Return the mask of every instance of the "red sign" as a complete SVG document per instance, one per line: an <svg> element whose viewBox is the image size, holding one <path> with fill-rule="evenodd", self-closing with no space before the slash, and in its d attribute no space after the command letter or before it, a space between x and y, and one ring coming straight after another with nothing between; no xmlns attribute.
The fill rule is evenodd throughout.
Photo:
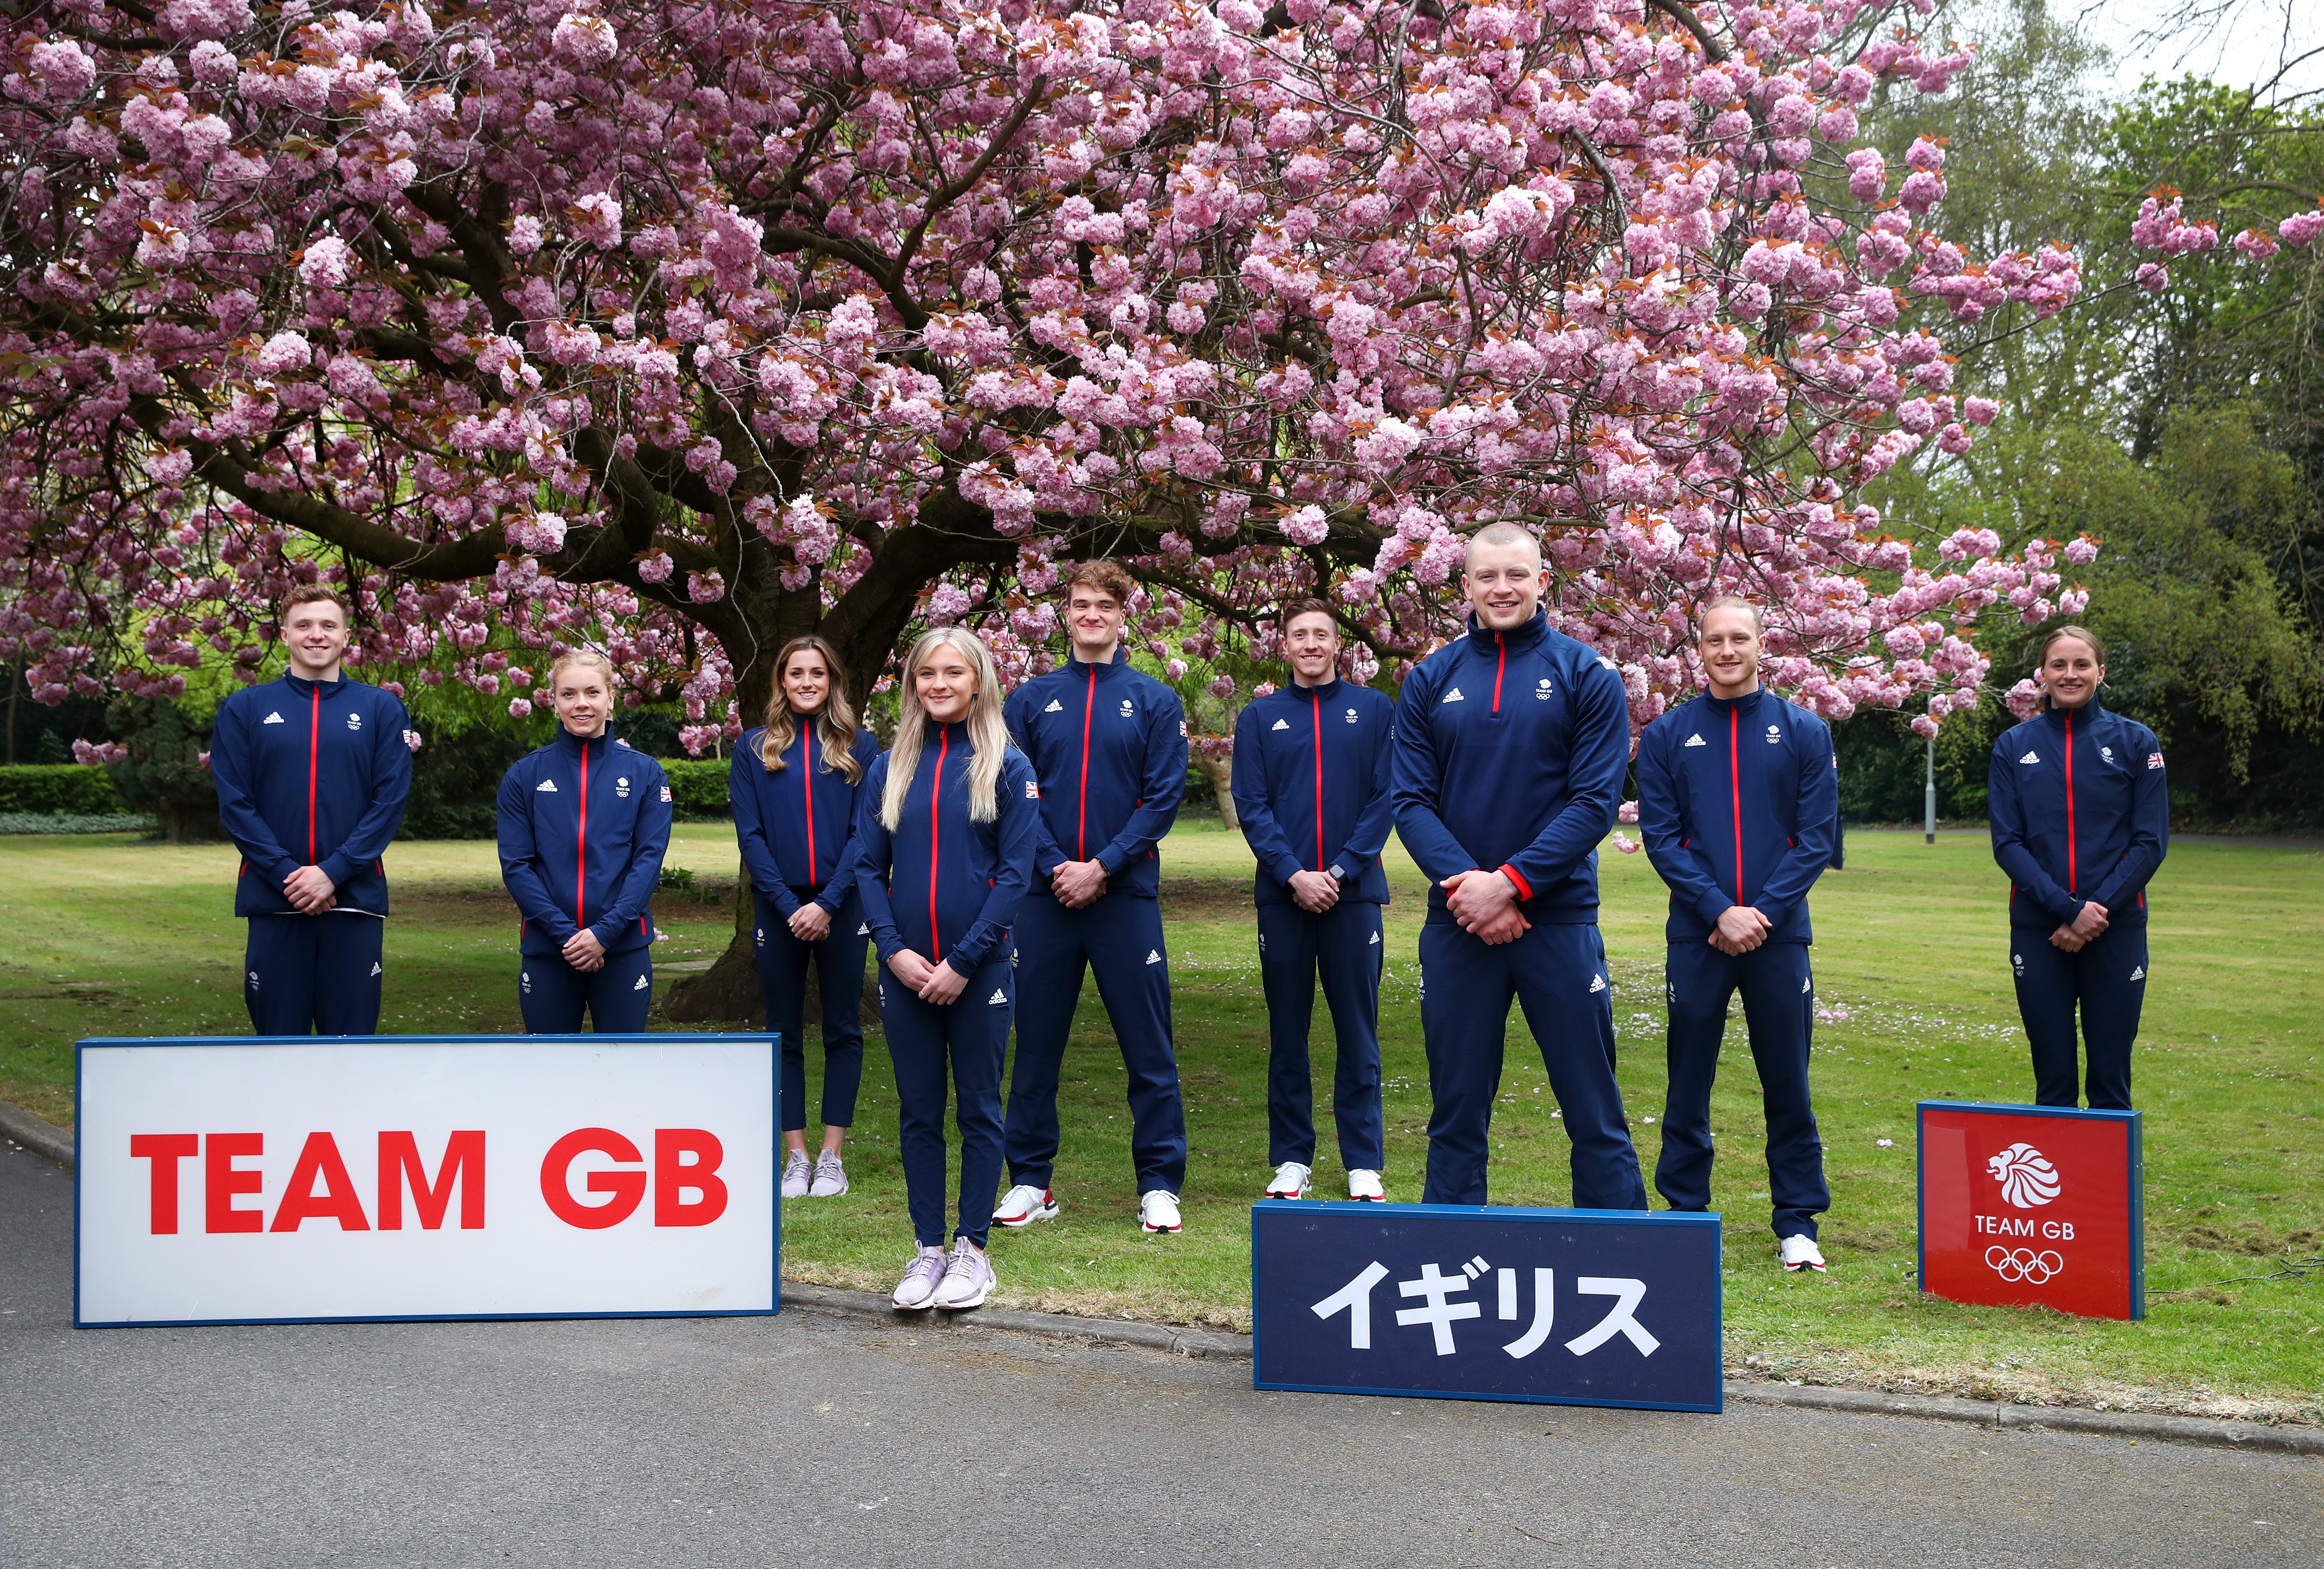
<svg viewBox="0 0 2324 1569"><path fill-rule="evenodd" d="M2139 1112L1923 1101L1918 1108L1922 1288L1938 1297L1968 1304L2049 1307L2075 1315L2124 1319L2144 1318L2141 1126Z"/></svg>

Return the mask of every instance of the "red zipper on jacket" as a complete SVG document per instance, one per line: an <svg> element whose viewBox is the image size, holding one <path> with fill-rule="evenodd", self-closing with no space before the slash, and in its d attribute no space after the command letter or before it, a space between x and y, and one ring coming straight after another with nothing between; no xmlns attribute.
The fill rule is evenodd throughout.
<svg viewBox="0 0 2324 1569"><path fill-rule="evenodd" d="M1314 752L1314 766L1315 826L1317 872L1324 869L1323 812L1323 778L1320 715L1320 689L1310 690L1314 708L1313 718Z"/></svg>
<svg viewBox="0 0 2324 1569"><path fill-rule="evenodd" d="M812 796L813 752L812 747L812 718L802 734L803 769L802 775L806 818L807 841L810 885L817 882Z"/></svg>
<svg viewBox="0 0 2324 1569"><path fill-rule="evenodd" d="M2071 894L2077 891L2078 868L2077 826L2073 781L2071 709L2063 712L2065 743L2064 772L2069 835L2068 840L2069 863L2068 891Z"/></svg>
<svg viewBox="0 0 2324 1569"><path fill-rule="evenodd" d="M1086 792L1095 679L1097 667L1091 663L1087 667L1088 674L1079 788L1076 859L1086 860Z"/></svg>
<svg viewBox="0 0 2324 1569"><path fill-rule="evenodd" d="M940 747L934 775L930 797L931 857L928 891L931 943L930 964L940 962L941 947L937 918L937 871L939 863L942 772L948 749L948 729L940 731Z"/></svg>
<svg viewBox="0 0 2324 1569"><path fill-rule="evenodd" d="M1738 710L1730 707L1730 794L1735 847L1735 862L1737 882L1736 904L1745 904L1744 887L1743 842L1739 797L1739 729Z"/></svg>
<svg viewBox="0 0 2324 1569"><path fill-rule="evenodd" d="M1496 632L1497 648L1499 651L1495 688L1491 712L1498 713L1501 697L1503 678L1506 668L1506 645L1503 634Z"/></svg>
<svg viewBox="0 0 2324 1569"><path fill-rule="evenodd" d="M577 928L586 930L586 845L587 803L587 742L583 740L580 749L578 825L576 830L576 891L575 921Z"/></svg>
<svg viewBox="0 0 2324 1569"><path fill-rule="evenodd" d="M318 864L316 823L318 784L319 723L319 687L310 691L310 743L309 789L309 864Z"/></svg>

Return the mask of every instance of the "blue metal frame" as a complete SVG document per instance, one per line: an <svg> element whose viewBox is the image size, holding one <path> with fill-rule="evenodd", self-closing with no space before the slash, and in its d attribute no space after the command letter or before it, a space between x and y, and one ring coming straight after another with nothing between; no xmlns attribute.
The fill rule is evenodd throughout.
<svg viewBox="0 0 2324 1569"><path fill-rule="evenodd" d="M1362 1210L1364 1218L1385 1214L1476 1217L1555 1223L1618 1223L1711 1228L1718 1242L1713 1282L1715 1364L1723 1370L1723 1241L1721 1212L1651 1212L1582 1208L1364 1203L1347 1206ZM1259 1378L1261 1324L1257 1311L1263 1260L1256 1242L1257 1216L1262 1211L1313 1212L1316 1201L1263 1199L1253 1204L1252 1303L1254 1389L1675 1411L1723 1414L1723 1376L1717 1398L1709 1403L1654 1402L1342 1385L1322 1385L1266 1380Z"/></svg>
<svg viewBox="0 0 2324 1569"><path fill-rule="evenodd" d="M75 1107L81 1105L83 1051L87 1048L312 1045L326 1041L424 1046L484 1044L688 1044L764 1040L775 1059L770 1075L776 1156L780 1152L779 1032L766 1031L617 1034L536 1034L313 1037L246 1036L152 1038L87 1038L75 1044ZM73 1323L75 1328L195 1327L277 1324L772 1316L780 1311L781 1200L779 1179L773 1195L772 1304L768 1309L672 1310L641 1312L402 1315L88 1321L81 1314L81 1187L77 1177L85 1168L80 1142L83 1120L76 1114L74 1132Z"/></svg>
<svg viewBox="0 0 2324 1569"><path fill-rule="evenodd" d="M2131 1322L2144 1320L2143 1114L2135 1109L2129 1111L1943 1100L1923 1100L1915 1104L1916 1258L1915 1273L1919 1289L1928 1293L1925 1251L1926 1233L1925 1167L1923 1158L1925 1114L1931 1110L2111 1121L2125 1123L2130 1257Z"/></svg>

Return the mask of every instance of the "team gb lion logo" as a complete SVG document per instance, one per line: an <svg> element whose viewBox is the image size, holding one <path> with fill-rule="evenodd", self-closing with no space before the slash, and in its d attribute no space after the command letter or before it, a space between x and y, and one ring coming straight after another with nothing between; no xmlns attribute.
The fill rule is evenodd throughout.
<svg viewBox="0 0 2324 1569"><path fill-rule="evenodd" d="M2061 1183L2054 1165L2036 1149L2021 1141L1988 1158L1988 1173L2002 1185L2002 1195L2006 1203L2020 1209L2046 1205L2060 1196Z"/></svg>

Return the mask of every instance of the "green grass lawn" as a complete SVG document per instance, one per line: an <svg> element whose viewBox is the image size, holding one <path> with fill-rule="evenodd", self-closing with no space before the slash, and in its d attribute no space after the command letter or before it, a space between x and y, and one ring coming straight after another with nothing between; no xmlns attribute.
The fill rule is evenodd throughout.
<svg viewBox="0 0 2324 1569"><path fill-rule="evenodd" d="M1829 1276L1785 1276L1773 1261L1756 1084L1736 1021L1714 1109L1723 1149L1713 1204L1727 1212L1727 1353L1736 1374L2146 1408L2324 1417L2324 1272L2259 1279L2320 1251L2319 1050L2324 1050L2324 856L2312 850L2182 844L2153 887L2153 973L2135 1075L2146 1127L2149 1319L2132 1325L1930 1301L1914 1288L1913 1103L1923 1097L2028 1101L2033 1083L2008 983L2000 880L1980 835L1858 835L1815 895L1820 1000L1846 1017L1819 1025L1814 1071L1834 1205L1822 1228ZM1265 1025L1248 901L1250 860L1239 835L1189 823L1164 848L1165 891L1192 1149L1183 1235L1148 1240L1136 1229L1120 1064L1093 990L1084 997L1062 1096L1061 1219L995 1240L1001 1303L1054 1310L1248 1326L1248 1206L1266 1181ZM147 845L121 836L0 838L0 1095L69 1123L71 1042L82 1037L244 1031L230 849ZM395 849L385 1030L397 1032L515 1030L513 921L488 844L424 843ZM786 1274L798 1279L887 1290L908 1253L890 1072L872 1036L844 1200L794 1203L786 1218ZM1661 1099L1660 886L1643 857L1606 854L1603 873L1626 1098L1649 1168ZM1419 878L1396 850L1382 1024L1391 1198L1419 1197L1428 1102L1416 998ZM1520 1019L1512 1040L1490 1177L1496 1202L1556 1204L1568 1199L1565 1140ZM706 960L724 945L725 908L686 899L663 906L663 963ZM731 834L715 824L680 826L669 862L713 879L734 875ZM1318 1087L1329 1085L1328 1017L1317 1008ZM1326 1119L1318 1190L1340 1179Z"/></svg>

